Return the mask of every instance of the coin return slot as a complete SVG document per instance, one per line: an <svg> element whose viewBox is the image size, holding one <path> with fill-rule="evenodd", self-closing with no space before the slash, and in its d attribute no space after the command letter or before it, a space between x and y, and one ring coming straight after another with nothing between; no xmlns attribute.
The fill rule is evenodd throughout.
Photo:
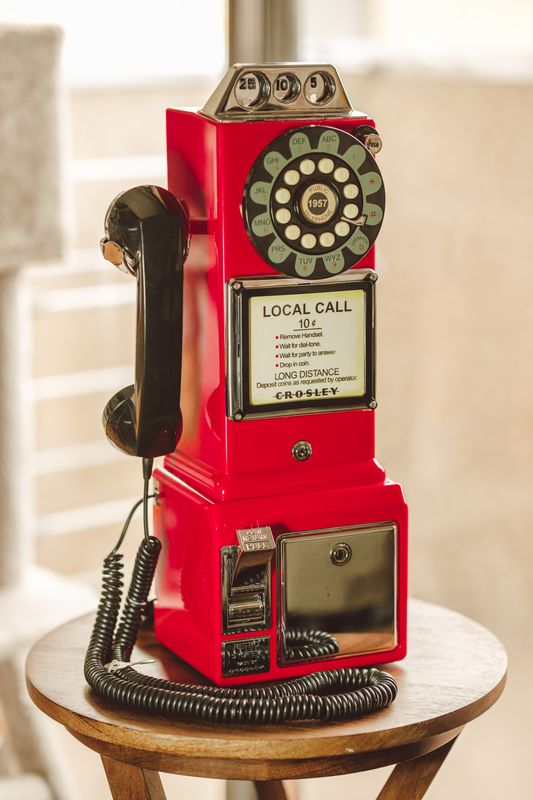
<svg viewBox="0 0 533 800"><path fill-rule="evenodd" d="M242 597L238 597L231 598L228 604L228 619L230 626L237 626L254 624L264 622L265 608L264 596L260 594L251 595L247 593Z"/></svg>
<svg viewBox="0 0 533 800"><path fill-rule="evenodd" d="M270 564L275 548L272 532L269 527L262 527L236 531L239 546L222 547L222 593L223 627L224 633L241 632L264 629L270 626Z"/></svg>

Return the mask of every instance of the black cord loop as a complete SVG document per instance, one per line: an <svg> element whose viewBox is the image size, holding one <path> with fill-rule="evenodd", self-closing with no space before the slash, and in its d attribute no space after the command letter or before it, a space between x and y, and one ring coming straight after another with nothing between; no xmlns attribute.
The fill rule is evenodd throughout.
<svg viewBox="0 0 533 800"><path fill-rule="evenodd" d="M339 651L339 643L333 636L325 631L290 628L284 632L284 650L287 660L300 660L312 658L317 658L335 654Z"/></svg>

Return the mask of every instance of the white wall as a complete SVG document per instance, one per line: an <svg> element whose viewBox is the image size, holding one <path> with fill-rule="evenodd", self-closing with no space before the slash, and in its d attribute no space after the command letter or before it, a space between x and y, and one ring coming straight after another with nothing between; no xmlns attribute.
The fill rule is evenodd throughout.
<svg viewBox="0 0 533 800"><path fill-rule="evenodd" d="M533 171L533 87L381 74L347 81L352 102L374 115L385 144L379 158L387 192L387 210L379 242L378 371L377 453L390 474L404 484L410 506L411 594L455 608L491 628L507 646L511 664L509 685L499 704L465 733L427 796L435 800L452 796L477 800L528 796L528 721L533 705L529 676L533 647L532 619L533 601L532 563L533 393L533 194L531 190Z"/></svg>

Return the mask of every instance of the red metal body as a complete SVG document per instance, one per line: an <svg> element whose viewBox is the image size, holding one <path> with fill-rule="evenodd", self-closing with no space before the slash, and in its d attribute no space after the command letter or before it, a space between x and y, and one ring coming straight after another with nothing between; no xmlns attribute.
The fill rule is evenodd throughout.
<svg viewBox="0 0 533 800"><path fill-rule="evenodd" d="M232 278L280 275L261 258L246 234L241 208L243 189L253 163L270 141L288 129L317 123L310 120L218 122L194 112L171 109L167 117L169 189L187 205L191 222L191 256L185 266L186 280L195 283L195 309L185 309L186 321L197 317L193 332L199 365L193 414L186 415L184 433L180 446L155 473L161 492L155 511L155 532L162 542L154 626L159 640L218 685L241 684L304 674L316 670L384 662L404 657L406 646L407 548L407 509L400 485L389 481L374 455L374 411L367 409L234 421L226 416L225 285ZM269 673L223 678L221 666L221 642L251 636L245 633L222 635L220 548L237 543L235 530L270 525L274 534L393 521L398 527L397 622L397 645L388 652L280 666L277 655L276 563L272 565L272 625L260 635L271 637L271 661ZM368 118L320 119L320 124L351 132L360 124L373 124ZM290 455L293 444L300 440L313 441L313 457L300 463ZM373 248L355 268L374 268Z"/></svg>

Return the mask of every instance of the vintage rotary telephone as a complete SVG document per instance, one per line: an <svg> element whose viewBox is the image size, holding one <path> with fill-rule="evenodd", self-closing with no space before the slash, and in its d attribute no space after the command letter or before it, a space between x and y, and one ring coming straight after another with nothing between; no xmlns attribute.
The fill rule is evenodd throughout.
<svg viewBox="0 0 533 800"><path fill-rule="evenodd" d="M104 256L136 277L138 286L135 384L114 395L103 412L108 438L125 452L143 457L144 495L131 512L116 547L105 560L102 596L85 664L86 679L98 693L143 710L200 717L211 720L272 722L287 719L340 719L386 706L395 698L396 684L390 676L368 666L403 658L406 649L407 509L400 486L388 479L374 456L375 364L375 281L373 245L384 217L384 187L374 156L382 144L371 118L352 109L336 70L328 64L234 65L200 112L169 109L167 119L169 190L143 185L119 195L107 211ZM153 609L155 637L217 685L207 687L171 683L141 674L128 662L147 604L160 552ZM121 543L136 507L144 505L144 534L118 626L122 589ZM184 263L190 238L183 317L195 359L193 402L188 404L181 441L180 389ZM149 535L148 504L153 457L167 456L155 473L154 537Z"/></svg>

